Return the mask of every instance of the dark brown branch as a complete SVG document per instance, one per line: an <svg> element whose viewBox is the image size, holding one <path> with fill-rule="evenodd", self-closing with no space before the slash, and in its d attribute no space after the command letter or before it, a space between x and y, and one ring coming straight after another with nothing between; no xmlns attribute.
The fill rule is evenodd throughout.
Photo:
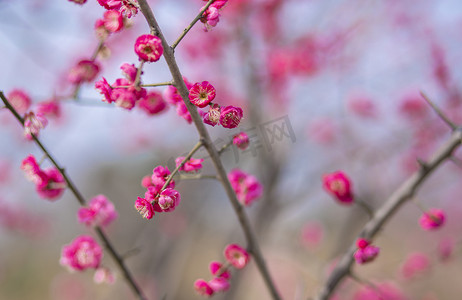
<svg viewBox="0 0 462 300"><path fill-rule="evenodd" d="M462 128L456 128L448 141L437 150L426 164L426 168L422 168L417 171L396 190L387 200L382 207L377 210L374 216L364 227L359 236L371 240L382 227L393 215L402 204L413 197L416 192L428 176L444 162L450 158L454 150L460 145L462 137ZM349 274L354 261L353 256L357 248L354 242L343 256L331 274L322 288L316 299L319 300L326 300L333 292L338 284Z"/></svg>

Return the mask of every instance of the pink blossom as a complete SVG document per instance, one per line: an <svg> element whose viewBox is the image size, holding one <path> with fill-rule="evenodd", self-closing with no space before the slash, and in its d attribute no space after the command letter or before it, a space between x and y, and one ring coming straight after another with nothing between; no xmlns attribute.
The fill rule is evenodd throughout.
<svg viewBox="0 0 462 300"><path fill-rule="evenodd" d="M40 176L37 175L40 171L40 167L36 161L35 157L32 155L28 155L22 162L20 167L24 172L27 179L35 183L39 182L41 180Z"/></svg>
<svg viewBox="0 0 462 300"><path fill-rule="evenodd" d="M123 14L125 16L128 18L130 18L135 15L137 14L138 10L137 6L133 5L132 2L136 4L138 3L137 0L132 0L130 1L126 0L122 0L122 5L120 9L119 9Z"/></svg>
<svg viewBox="0 0 462 300"><path fill-rule="evenodd" d="M411 120L417 120L425 117L429 110L429 105L425 101L419 94L415 93L409 93L402 98L400 102L399 109L400 113L404 116Z"/></svg>
<svg viewBox="0 0 462 300"><path fill-rule="evenodd" d="M170 85L164 90L163 95L164 99L169 103L175 105L180 102L184 102L176 87L172 85ZM183 80L188 90L193 86L184 76Z"/></svg>
<svg viewBox="0 0 462 300"><path fill-rule="evenodd" d="M58 169L54 167L39 172L38 175L42 179L36 182L36 190L39 196L46 199L51 200L55 200L60 197L65 190L66 186L64 178Z"/></svg>
<svg viewBox="0 0 462 300"><path fill-rule="evenodd" d="M400 271L404 279L411 279L417 276L422 274L430 268L430 261L427 255L417 252L409 255L401 266Z"/></svg>
<svg viewBox="0 0 462 300"><path fill-rule="evenodd" d="M114 284L115 280L115 274L109 269L105 267L99 267L95 272L93 277L93 281L98 284L104 283L113 284Z"/></svg>
<svg viewBox="0 0 462 300"><path fill-rule="evenodd" d="M204 159L197 159L191 158L178 170L186 172L194 172L199 170L202 169L202 161L203 163ZM184 161L185 157L179 157L175 160L177 168L183 161Z"/></svg>
<svg viewBox="0 0 462 300"><path fill-rule="evenodd" d="M94 61L90 60L80 60L70 71L68 77L69 82L76 84L80 84L84 82L90 82L94 80L98 74L100 70L100 66Z"/></svg>
<svg viewBox="0 0 462 300"><path fill-rule="evenodd" d="M137 99L135 94L127 89L121 88L117 88L112 91L111 96L112 100L114 101L116 106L121 107L125 109L130 110L134 108Z"/></svg>
<svg viewBox="0 0 462 300"><path fill-rule="evenodd" d="M374 103L369 97L363 96L357 96L350 98L348 102L348 107L350 111L357 115L361 117L368 118L373 118L377 117L377 109Z"/></svg>
<svg viewBox="0 0 462 300"><path fill-rule="evenodd" d="M454 251L455 243L454 239L449 237L440 240L438 244L437 250L439 259L442 261L447 261L452 255Z"/></svg>
<svg viewBox="0 0 462 300"><path fill-rule="evenodd" d="M243 112L241 108L232 106L228 106L221 109L220 122L220 123L223 127L232 129L238 126L243 116Z"/></svg>
<svg viewBox="0 0 462 300"><path fill-rule="evenodd" d="M60 264L63 266L67 267L71 270L82 271L91 268L97 269L100 265L103 255L103 251L101 247L91 236L85 235L81 235L73 240L70 244L64 246L61 253Z"/></svg>
<svg viewBox="0 0 462 300"><path fill-rule="evenodd" d="M203 81L202 83L195 83L189 90L189 98L191 102L192 103L196 106L200 108L204 108L205 107L212 101L213 101L216 95L216 91L214 87L207 81Z"/></svg>
<svg viewBox="0 0 462 300"><path fill-rule="evenodd" d="M120 68L122 71L122 72L128 81L129 83L133 83L135 81L138 70L134 64L125 63L123 64L122 64Z"/></svg>
<svg viewBox="0 0 462 300"><path fill-rule="evenodd" d="M33 111L26 113L24 117L24 135L28 140L32 140L32 135L38 137L39 133L41 129L45 128L48 123L48 121L43 114L39 113L35 114Z"/></svg>
<svg viewBox="0 0 462 300"><path fill-rule="evenodd" d="M151 175L147 175L142 178L141 186L147 188L150 186L154 185L152 184Z"/></svg>
<svg viewBox="0 0 462 300"><path fill-rule="evenodd" d="M201 22L205 24L206 28L208 31L211 27L215 27L219 21L220 16L219 12L224 6L227 2L227 0L218 0L213 3L212 3L203 14L201 18ZM205 7L203 7L199 10L201 10Z"/></svg>
<svg viewBox="0 0 462 300"><path fill-rule="evenodd" d="M180 194L175 190L170 188L166 188L166 189L160 192L160 195L158 199L158 204L163 211L165 212L169 212L174 210L176 206L180 205L181 198Z"/></svg>
<svg viewBox="0 0 462 300"><path fill-rule="evenodd" d="M189 123L192 123L192 118L184 102L178 102L176 105L176 110L178 115L183 118Z"/></svg>
<svg viewBox="0 0 462 300"><path fill-rule="evenodd" d="M319 118L312 121L308 126L308 135L313 141L323 145L328 145L335 141L336 137L336 133L338 130L337 125L331 119L327 118Z"/></svg>
<svg viewBox="0 0 462 300"><path fill-rule="evenodd" d="M138 197L135 203L135 209L144 217L142 218L151 219L154 215L154 210L152 204L144 198Z"/></svg>
<svg viewBox="0 0 462 300"><path fill-rule="evenodd" d="M157 209L158 207L157 203L155 202L158 198L162 188L163 187L159 185L157 186L148 186L146 191L145 194L145 199L150 202L156 204L154 207L154 210L158 212L162 212L162 210L159 206L159 209Z"/></svg>
<svg viewBox="0 0 462 300"><path fill-rule="evenodd" d="M105 12L103 16L104 26L107 30L108 32L112 33L120 31L123 27L124 23L123 22L123 18L122 13L116 10L109 10Z"/></svg>
<svg viewBox="0 0 462 300"><path fill-rule="evenodd" d="M97 0L99 4L105 8L105 9L110 10L114 9L118 9L120 8L122 4L122 0Z"/></svg>
<svg viewBox="0 0 462 300"><path fill-rule="evenodd" d="M222 263L216 261L212 261L209 266L209 269L212 275L217 277L221 277L226 279L230 279L231 275L230 271L226 269L222 270L223 264L220 264ZM218 273L221 271L221 274Z"/></svg>
<svg viewBox="0 0 462 300"><path fill-rule="evenodd" d="M425 230L433 230L438 228L442 226L445 222L445 215L444 211L440 209L433 208L431 209L430 209L422 215L419 221L420 226Z"/></svg>
<svg viewBox="0 0 462 300"><path fill-rule="evenodd" d="M343 171L336 171L336 172L324 175L322 179L324 189L330 194L336 198L340 203L345 204L349 204L353 202L353 196L351 184L350 180L347 176Z"/></svg>
<svg viewBox="0 0 462 300"><path fill-rule="evenodd" d="M61 115L61 106L58 100L52 99L52 100L40 102L37 106L37 113L48 117L52 117L59 118Z"/></svg>
<svg viewBox="0 0 462 300"><path fill-rule="evenodd" d="M32 102L28 94L22 90L18 89L14 89L7 94L7 98L10 103L17 112L21 115L25 113L30 107Z"/></svg>
<svg viewBox="0 0 462 300"><path fill-rule="evenodd" d="M95 22L94 27L96 35L99 39L103 41L107 39L110 33L106 27L105 25L105 21L102 19L97 19Z"/></svg>
<svg viewBox="0 0 462 300"><path fill-rule="evenodd" d="M321 242L323 238L323 228L321 224L317 222L307 222L303 227L301 231L301 239L302 243L306 248L311 249L317 247Z"/></svg>
<svg viewBox="0 0 462 300"><path fill-rule="evenodd" d="M209 286L213 289L214 292L222 292L226 291L230 288L230 284L228 280L226 278L220 277L215 277L208 282Z"/></svg>
<svg viewBox="0 0 462 300"><path fill-rule="evenodd" d="M77 4L84 5L82 4L86 3L87 0L70 0L68 1L73 2Z"/></svg>
<svg viewBox="0 0 462 300"><path fill-rule="evenodd" d="M213 295L214 291L206 281L202 279L199 279L194 282L194 287L196 291L199 295L209 297Z"/></svg>
<svg viewBox="0 0 462 300"><path fill-rule="evenodd" d="M111 202L103 195L97 195L92 199L87 207L83 207L79 209L78 214L78 221L88 226L107 226L118 217L118 214L112 202Z"/></svg>
<svg viewBox="0 0 462 300"><path fill-rule="evenodd" d="M217 104L211 104L209 108L209 110L203 117L203 122L209 125L213 126L217 125L220 119L221 113L221 107Z"/></svg>
<svg viewBox="0 0 462 300"><path fill-rule="evenodd" d="M100 80L95 82L95 87L103 96L103 101L108 103L112 103L113 101L111 96L112 92L112 88L111 87L105 78L104 77Z"/></svg>
<svg viewBox="0 0 462 300"><path fill-rule="evenodd" d="M241 269L245 267L248 263L250 259L250 256L246 250L237 244L230 244L228 245L227 245L224 251L224 255L227 261L237 269Z"/></svg>
<svg viewBox="0 0 462 300"><path fill-rule="evenodd" d="M368 241L364 239L358 239L357 244L358 248L354 254L355 259L357 264L362 264L373 261L377 256L381 250L377 247L372 245L370 245Z"/></svg>
<svg viewBox="0 0 462 300"><path fill-rule="evenodd" d="M263 192L263 187L257 178L238 169L234 169L228 174L228 178L235 192L238 199L243 205L248 206L261 196Z"/></svg>
<svg viewBox="0 0 462 300"><path fill-rule="evenodd" d="M170 175L171 174L168 168L166 167L161 166L157 166L157 167L153 169L153 173L151 177L152 185L156 186L163 187L163 186ZM174 188L176 183L172 180L168 186L170 188Z"/></svg>
<svg viewBox="0 0 462 300"><path fill-rule="evenodd" d="M167 109L167 105L162 96L159 92L151 91L137 103L138 107L147 113L147 114L152 115L160 113L166 110Z"/></svg>
<svg viewBox="0 0 462 300"><path fill-rule="evenodd" d="M138 37L135 43L135 53L139 56L140 60L143 60L149 62L153 62L157 61L161 57L163 53L163 49L161 41L159 37L149 34L145 34Z"/></svg>
<svg viewBox="0 0 462 300"><path fill-rule="evenodd" d="M233 144L237 147L242 150L245 150L249 145L249 138L246 132L241 132L239 133L233 137Z"/></svg>

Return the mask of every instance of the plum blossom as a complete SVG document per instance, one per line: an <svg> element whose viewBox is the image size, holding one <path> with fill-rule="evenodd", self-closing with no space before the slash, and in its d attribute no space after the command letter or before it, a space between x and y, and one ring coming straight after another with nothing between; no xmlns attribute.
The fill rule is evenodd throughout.
<svg viewBox="0 0 462 300"><path fill-rule="evenodd" d="M209 110L203 117L203 122L206 124L213 126L217 125L219 123L221 114L221 107L217 104L211 104L209 108Z"/></svg>
<svg viewBox="0 0 462 300"><path fill-rule="evenodd" d="M176 206L178 206L181 200L181 197L179 193L175 190L170 188L166 188L166 189L160 192L160 195L158 199L158 204L163 211L165 212L169 212L174 210Z"/></svg>
<svg viewBox="0 0 462 300"><path fill-rule="evenodd" d="M153 169L153 173L151 177L151 181L153 186L157 186L161 188L165 183L170 175L171 174L168 168L169 167L158 166L157 167ZM167 187L172 188L176 187L175 186L175 182L172 180Z"/></svg>
<svg viewBox="0 0 462 300"><path fill-rule="evenodd" d="M137 104L137 106L148 114L151 115L157 114L162 112L166 110L167 109L167 105L162 96L160 93L154 91L150 91L145 97L141 98Z"/></svg>
<svg viewBox="0 0 462 300"><path fill-rule="evenodd" d="M235 192L238 199L243 205L248 206L261 196L263 192L263 187L256 177L252 175L246 173L238 169L234 169L228 174L228 178Z"/></svg>
<svg viewBox="0 0 462 300"><path fill-rule="evenodd" d="M404 279L411 279L417 276L422 274L430 268L430 261L427 255L419 252L415 252L410 254L406 259L402 265L401 264L400 272Z"/></svg>
<svg viewBox="0 0 462 300"><path fill-rule="evenodd" d="M237 244L230 244L228 245L227 245L224 251L224 255L227 261L233 266L237 269L241 269L245 267L248 263L250 259L250 256L248 252L243 248Z"/></svg>
<svg viewBox="0 0 462 300"><path fill-rule="evenodd" d="M377 247L369 244L371 243L365 239L361 238L357 240L357 246L358 248L354 254L355 259L357 264L362 264L373 261L377 256L381 250Z"/></svg>
<svg viewBox="0 0 462 300"><path fill-rule="evenodd" d="M197 293L200 295L208 297L212 296L214 292L213 290L208 283L208 282L202 279L197 279L194 283L194 287Z"/></svg>
<svg viewBox="0 0 462 300"><path fill-rule="evenodd" d="M330 194L336 198L340 203L345 204L349 204L353 202L353 197L352 186L350 180L347 176L343 171L337 171L332 173L324 175L322 179L324 189Z"/></svg>
<svg viewBox="0 0 462 300"><path fill-rule="evenodd" d="M46 127L48 123L48 121L45 116L41 113L39 113L35 114L35 113L31 111L27 113L26 113L24 117L24 135L26 139L31 140L32 140L32 135L38 137L40 130Z"/></svg>
<svg viewBox="0 0 462 300"><path fill-rule="evenodd" d="M425 230L433 230L438 228L442 226L445 222L445 215L444 211L440 209L433 208L431 209L430 209L422 215L419 221L420 226Z"/></svg>
<svg viewBox="0 0 462 300"><path fill-rule="evenodd" d="M103 195L97 195L92 199L87 207L83 207L79 209L78 214L78 221L88 226L107 226L118 217L118 214L112 202L111 202Z"/></svg>
<svg viewBox="0 0 462 300"><path fill-rule="evenodd" d="M200 108L204 108L205 107L212 101L213 101L216 95L216 90L208 81L204 81L200 83L195 83L189 90L189 100L196 106Z"/></svg>
<svg viewBox="0 0 462 300"><path fill-rule="evenodd" d="M36 182L36 190L39 196L45 199L50 200L55 200L60 197L65 190L66 186L64 178L59 170L55 167L51 167L51 168L41 171L37 173L40 178L40 180Z"/></svg>
<svg viewBox="0 0 462 300"><path fill-rule="evenodd" d="M199 170L202 169L202 163L204 160L205 159L200 159L190 158L179 170L179 171L190 172L194 172ZM183 161L184 161L185 157L179 157L175 160L177 168Z"/></svg>
<svg viewBox="0 0 462 300"><path fill-rule="evenodd" d="M95 61L91 60L80 60L70 71L68 77L69 82L76 84L80 84L84 82L90 82L94 80L98 74L100 70L100 66Z"/></svg>
<svg viewBox="0 0 462 300"><path fill-rule="evenodd" d="M238 126L243 116L243 112L241 108L232 106L226 106L221 109L220 122L220 123L223 127L232 129Z"/></svg>
<svg viewBox="0 0 462 300"><path fill-rule="evenodd" d="M109 269L105 267L99 267L95 272L93 277L93 281L98 284L104 283L113 284L114 284L115 280L115 274Z"/></svg>
<svg viewBox="0 0 462 300"><path fill-rule="evenodd" d="M138 37L135 43L135 52L138 56L140 60L143 60L149 62L153 62L157 61L161 57L163 53L163 49L161 39L154 35L149 34L145 34Z"/></svg>
<svg viewBox="0 0 462 300"><path fill-rule="evenodd" d="M215 261L212 261L209 266L209 269L212 275L217 277L221 277L226 279L230 279L231 275L232 274L228 271L230 270L221 270L221 269L223 266L224 265L219 262ZM220 275L219 272L219 271L222 271Z"/></svg>
<svg viewBox="0 0 462 300"><path fill-rule="evenodd" d="M142 218L151 219L154 215L154 209L151 203L144 198L138 197L136 201L135 202L135 209L144 217Z"/></svg>
<svg viewBox="0 0 462 300"><path fill-rule="evenodd" d="M226 291L230 288L230 284L228 280L222 277L214 277L208 282L209 286L213 289L214 292L222 292Z"/></svg>
<svg viewBox="0 0 462 300"><path fill-rule="evenodd" d="M238 148L242 150L245 150L249 145L249 137L246 132L241 132L239 133L233 137L233 144Z"/></svg>
<svg viewBox="0 0 462 300"><path fill-rule="evenodd" d="M25 113L30 107L32 102L28 94L22 90L18 89L14 89L7 94L7 98L10 103L17 112L21 115Z"/></svg>
<svg viewBox="0 0 462 300"><path fill-rule="evenodd" d="M92 268L97 269L100 265L103 255L103 251L101 247L91 236L85 235L81 235L73 240L70 244L64 246L61 253L60 264L63 266L67 267L72 271L81 271Z"/></svg>
<svg viewBox="0 0 462 300"><path fill-rule="evenodd" d="M205 24L205 27L206 31L211 29L211 27L215 27L219 21L220 14L219 11L224 7L227 2L227 0L216 0L211 4L203 14L200 20L201 22ZM200 9L201 11L205 6Z"/></svg>

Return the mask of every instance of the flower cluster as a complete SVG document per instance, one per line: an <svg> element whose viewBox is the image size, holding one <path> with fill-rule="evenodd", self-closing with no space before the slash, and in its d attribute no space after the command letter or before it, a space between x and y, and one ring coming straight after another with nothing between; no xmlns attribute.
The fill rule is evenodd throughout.
<svg viewBox="0 0 462 300"><path fill-rule="evenodd" d="M25 173L26 178L31 181L36 185L36 190L39 196L46 199L50 200L54 200L61 196L66 186L65 181L62 175L58 169L54 167L42 170L36 161L35 156L30 155L22 161L21 168Z"/></svg>
<svg viewBox="0 0 462 300"><path fill-rule="evenodd" d="M207 80L200 83L196 83L189 88L189 99L191 103L200 108L203 108L209 105L209 111L203 115L203 121L207 124L213 126L217 125L219 123L226 128L234 128L238 126L243 116L243 112L241 108L232 106L221 107L217 104L211 102L215 99L216 93L215 89Z"/></svg>
<svg viewBox="0 0 462 300"><path fill-rule="evenodd" d="M38 137L40 130L46 127L48 123L48 121L44 115L44 114L39 112L35 114L34 112L30 111L24 115L24 135L26 139L31 140L32 140L32 135Z"/></svg>
<svg viewBox="0 0 462 300"><path fill-rule="evenodd" d="M138 0L97 0L99 4L108 10L115 10L121 12L125 17L130 18L135 15L137 14L138 10L136 6Z"/></svg>
<svg viewBox="0 0 462 300"><path fill-rule="evenodd" d="M336 198L340 203L345 204L349 204L354 201L353 197L352 186L350 180L344 172L340 171L337 171L332 173L324 175L322 179L324 189L330 194Z"/></svg>
<svg viewBox="0 0 462 300"><path fill-rule="evenodd" d="M216 0L211 4L203 14L200 20L205 26L205 30L207 31L216 26L219 21L220 13L219 13L227 3L227 0ZM200 9L201 11L205 6Z"/></svg>
<svg viewBox="0 0 462 300"><path fill-rule="evenodd" d="M444 211L440 209L432 208L423 214L419 220L419 223L421 227L425 230L433 230L438 228L444 224L445 222L445 215Z"/></svg>
<svg viewBox="0 0 462 300"><path fill-rule="evenodd" d="M241 269L245 267L248 263L250 259L249 253L243 248L237 244L230 244L225 247L224 254L226 261L227 259L227 264L224 265L219 262L213 261L210 263L209 268L210 272L213 277L211 280L207 281L203 279L197 279L194 284L195 289L198 294L205 296L212 296L214 293L227 291L229 289L230 285L229 281L231 277L231 274L229 270L230 265L237 269Z"/></svg>
<svg viewBox="0 0 462 300"><path fill-rule="evenodd" d="M117 211L115 209L114 205L103 195L98 195L92 198L88 206L80 208L78 212L78 221L88 226L107 226L118 217Z"/></svg>
<svg viewBox="0 0 462 300"><path fill-rule="evenodd" d="M144 177L142 181L142 185L147 188L144 198L138 196L135 202L135 209L144 217L142 218L150 219L154 216L155 212L169 212L174 210L180 203L181 197L178 191L174 190L175 184L173 180L169 183L165 189L162 189L171 174L167 167L157 166L159 167L154 168L153 173L150 177L148 176Z"/></svg>
<svg viewBox="0 0 462 300"><path fill-rule="evenodd" d="M246 206L250 206L253 202L261 196L263 192L263 187L262 185L255 176L246 173L238 169L234 169L228 174L228 178L235 192L238 199L242 204Z"/></svg>
<svg viewBox="0 0 462 300"><path fill-rule="evenodd" d="M376 258L380 251L380 248L377 247L369 244L371 243L365 239L361 238L357 240L356 244L358 248L354 254L355 259L357 264L362 264L373 261Z"/></svg>

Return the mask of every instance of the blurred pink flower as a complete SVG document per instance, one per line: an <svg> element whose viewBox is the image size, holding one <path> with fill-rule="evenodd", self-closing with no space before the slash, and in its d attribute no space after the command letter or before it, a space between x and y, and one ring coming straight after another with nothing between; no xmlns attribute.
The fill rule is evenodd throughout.
<svg viewBox="0 0 462 300"><path fill-rule="evenodd" d="M118 214L112 202L111 202L103 195L97 195L92 199L87 207L83 207L79 209L78 214L78 221L88 226L107 226L118 217Z"/></svg>
<svg viewBox="0 0 462 300"><path fill-rule="evenodd" d="M103 251L101 247L91 236L85 235L81 235L73 240L70 244L64 246L61 253L60 264L63 266L67 267L71 270L82 271L91 268L97 269L100 265L103 255Z"/></svg>
<svg viewBox="0 0 462 300"><path fill-rule="evenodd" d="M322 180L324 189L330 194L336 198L340 203L345 204L350 204L354 201L353 198L352 185L349 178L347 176L343 171L337 171L332 173L323 175Z"/></svg>
<svg viewBox="0 0 462 300"><path fill-rule="evenodd" d="M203 163L204 159L199 159L191 158L178 170L186 172L194 172L199 170L202 169L202 161ZM184 161L185 157L179 157L175 160L177 168L183 161Z"/></svg>
<svg viewBox="0 0 462 300"><path fill-rule="evenodd" d="M30 107L32 102L28 94L24 91L20 89L14 89L7 94L6 98L7 98L9 102L18 113L18 114L23 115Z"/></svg>
<svg viewBox="0 0 462 300"><path fill-rule="evenodd" d="M256 177L252 175L246 173L238 169L234 169L228 174L228 178L235 192L238 199L243 205L248 206L252 204L256 200L263 194L263 187Z"/></svg>
<svg viewBox="0 0 462 300"><path fill-rule="evenodd" d="M429 270L430 266L430 261L427 255L417 252L409 255L404 262L400 268L400 272L404 279L411 279L419 275L420 275Z"/></svg>
<svg viewBox="0 0 462 300"><path fill-rule="evenodd" d="M442 226L445 222L445 214L443 210L434 208L431 208L420 217L419 222L420 226L425 230L433 230L438 228Z"/></svg>
<svg viewBox="0 0 462 300"><path fill-rule="evenodd" d="M206 281L202 279L197 279L194 283L194 287L196 291L199 295L208 297L213 295L214 291Z"/></svg>
<svg viewBox="0 0 462 300"><path fill-rule="evenodd" d="M250 259L250 256L248 252L243 248L237 244L230 244L228 245L227 245L224 251L224 255L227 261L233 266L237 269L241 269L245 267L248 263Z"/></svg>

